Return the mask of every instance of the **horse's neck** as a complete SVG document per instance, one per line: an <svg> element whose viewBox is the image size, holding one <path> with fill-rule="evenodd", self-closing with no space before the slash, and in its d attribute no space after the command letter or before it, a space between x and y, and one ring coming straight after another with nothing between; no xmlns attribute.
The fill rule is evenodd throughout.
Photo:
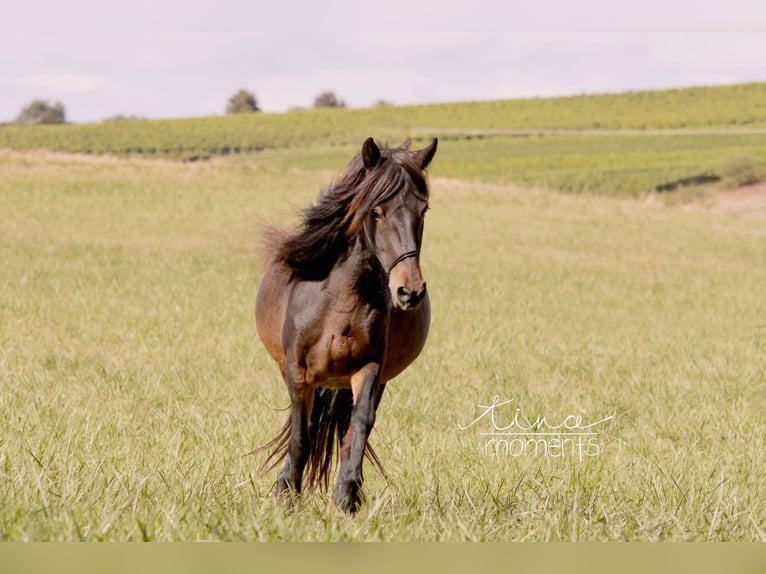
<svg viewBox="0 0 766 574"><path fill-rule="evenodd" d="M376 257L366 246L361 237L357 237L349 247L340 265L344 270L347 273L355 279L357 279L363 275L382 269Z"/></svg>
<svg viewBox="0 0 766 574"><path fill-rule="evenodd" d="M368 299L370 293L381 293L385 284L385 273L375 254L371 253L361 238L357 238L339 262L336 269L330 274L335 276L336 285L343 284L343 288L356 291Z"/></svg>

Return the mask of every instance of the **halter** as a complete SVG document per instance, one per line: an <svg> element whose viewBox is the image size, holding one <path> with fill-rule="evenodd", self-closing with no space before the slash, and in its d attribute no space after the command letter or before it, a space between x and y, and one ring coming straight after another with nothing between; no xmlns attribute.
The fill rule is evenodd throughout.
<svg viewBox="0 0 766 574"><path fill-rule="evenodd" d="M419 256L419 249L415 249L404 253L398 256L389 266L385 268L386 273L390 275L391 272L396 265L407 258ZM374 253L377 251L374 246L374 242L370 236L369 222L365 221L363 228L363 240L370 251Z"/></svg>
<svg viewBox="0 0 766 574"><path fill-rule="evenodd" d="M412 250L414 251L409 251L402 254L395 259L389 266L386 270L387 273L390 274L394 267L399 263L407 258L414 257L419 255L419 250Z"/></svg>

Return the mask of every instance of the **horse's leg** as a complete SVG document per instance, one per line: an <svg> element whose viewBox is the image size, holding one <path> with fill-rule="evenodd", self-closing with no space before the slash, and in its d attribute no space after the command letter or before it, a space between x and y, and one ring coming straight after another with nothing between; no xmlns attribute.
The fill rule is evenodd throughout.
<svg viewBox="0 0 766 574"><path fill-rule="evenodd" d="M355 512L361 504L360 490L363 480L362 466L364 454L369 434L374 424L380 384L380 363L370 363L351 376L351 383L354 399L349 429L345 436L341 456L341 463L335 489L334 500L338 507L345 511Z"/></svg>
<svg viewBox="0 0 766 574"><path fill-rule="evenodd" d="M313 388L306 384L300 370L289 365L284 376L289 391L291 404L291 432L287 450L287 456L284 464L278 475L277 484L277 492L291 491L297 493L301 492L303 472L311 450L310 437L308 427L313 406Z"/></svg>
<svg viewBox="0 0 766 574"><path fill-rule="evenodd" d="M351 437L352 433L350 427L343 436L341 440L340 462L342 466L348 458L350 453ZM383 381L379 384L374 405L375 411L376 413L386 386Z"/></svg>
<svg viewBox="0 0 766 574"><path fill-rule="evenodd" d="M348 460L351 448L351 441L352 431L350 427L349 427L341 439L340 462L340 467L343 468L348 464ZM381 381L378 387L378 390L375 398L374 407L376 413L386 387L385 383Z"/></svg>

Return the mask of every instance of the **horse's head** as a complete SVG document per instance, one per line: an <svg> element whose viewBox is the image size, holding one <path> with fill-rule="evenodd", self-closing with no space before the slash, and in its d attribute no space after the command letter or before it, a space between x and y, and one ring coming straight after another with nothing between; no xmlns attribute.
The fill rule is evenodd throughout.
<svg viewBox="0 0 766 574"><path fill-rule="evenodd" d="M398 149L380 149L371 137L365 141L362 149L361 158L374 186L379 186L378 193L372 194L379 199L369 212L364 225L364 234L367 245L375 254L388 275L388 284L393 304L397 308L407 310L418 306L426 295L426 285L420 269L420 253L424 224L424 217L428 207L428 190L424 172L437 150L437 139L424 149L412 152L407 145Z"/></svg>

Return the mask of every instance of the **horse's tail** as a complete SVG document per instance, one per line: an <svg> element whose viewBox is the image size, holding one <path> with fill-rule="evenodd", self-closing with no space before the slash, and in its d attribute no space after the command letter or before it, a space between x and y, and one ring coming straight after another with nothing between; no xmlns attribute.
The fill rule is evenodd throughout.
<svg viewBox="0 0 766 574"><path fill-rule="evenodd" d="M353 397L351 389L341 389L335 390L317 387L309 426L310 452L304 472L303 484L306 491L317 487L327 490L329 486L329 479L334 463L339 457L342 441L349 428L353 403ZM277 435L267 443L249 454L270 450L269 455L260 468L264 471L271 471L286 458L288 444L291 432L291 420L290 415ZM365 457L370 460L386 479L388 478L377 454L368 442L365 448Z"/></svg>

